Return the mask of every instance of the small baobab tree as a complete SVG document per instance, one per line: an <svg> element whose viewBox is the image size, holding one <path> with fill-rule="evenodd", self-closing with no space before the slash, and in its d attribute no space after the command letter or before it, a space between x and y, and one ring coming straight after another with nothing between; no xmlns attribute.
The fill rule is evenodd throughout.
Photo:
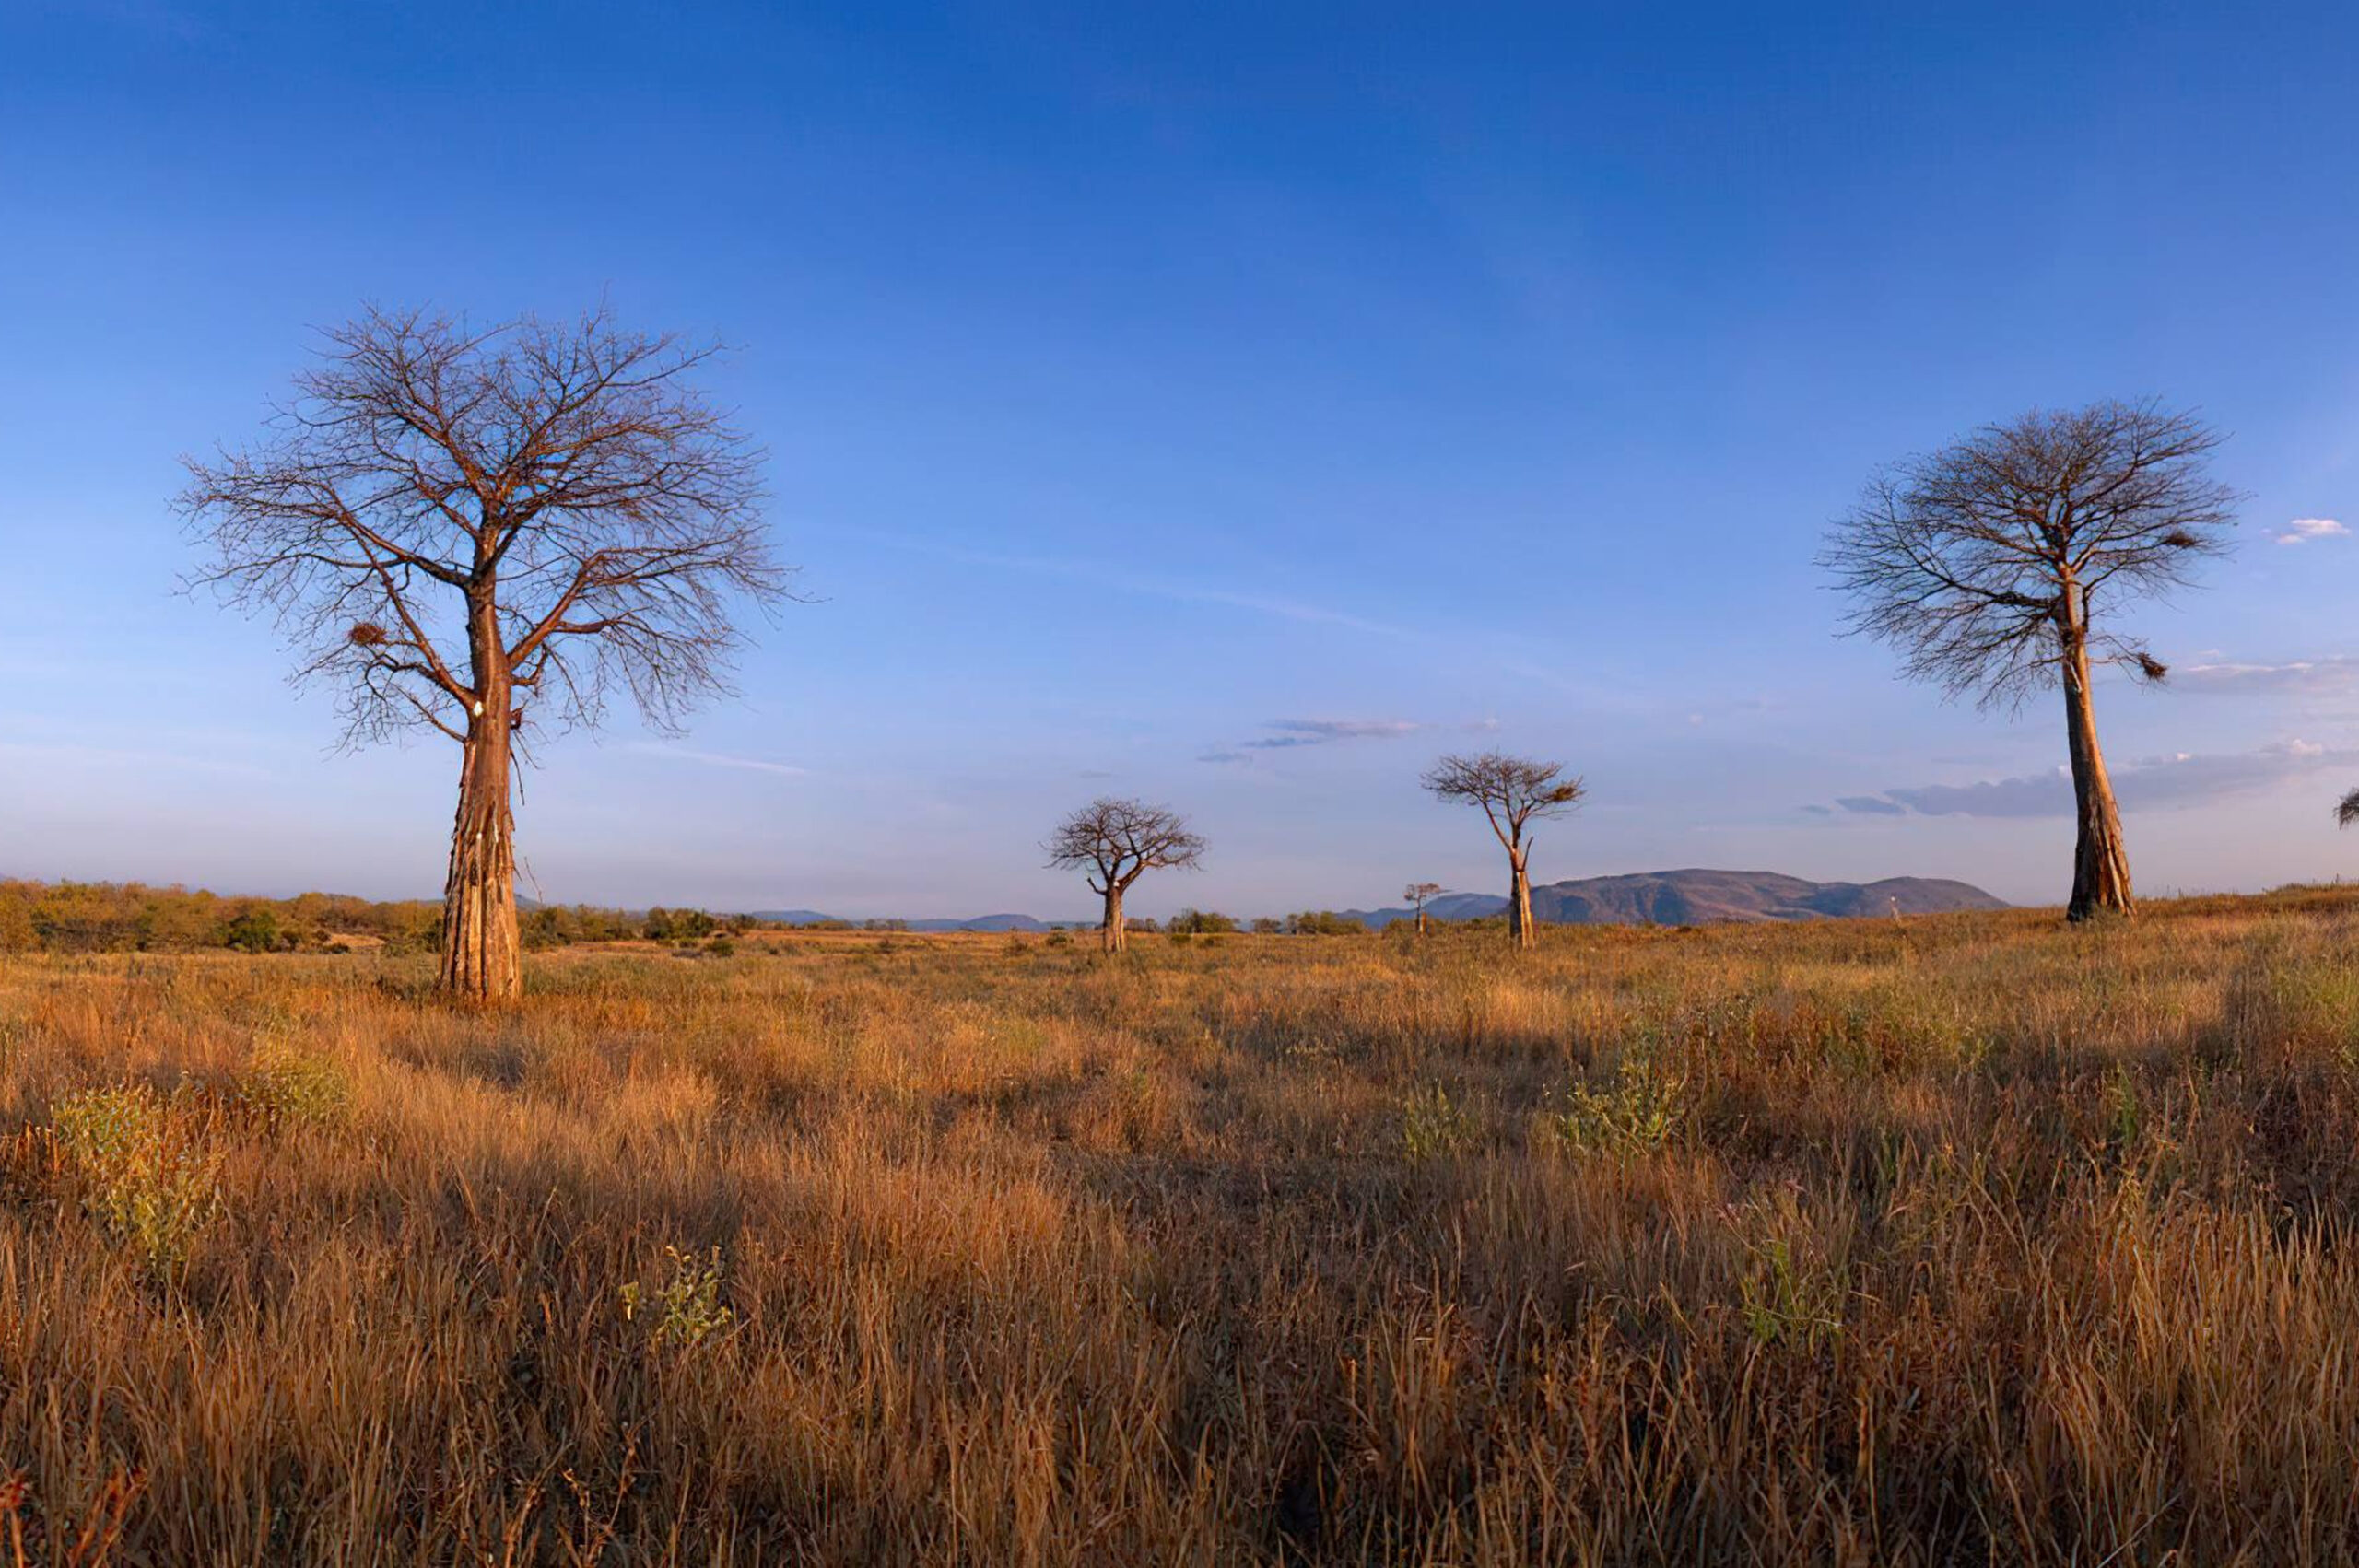
<svg viewBox="0 0 2359 1568"><path fill-rule="evenodd" d="M2107 618L2120 605L2191 583L2194 566L2225 550L2237 495L2208 474L2208 459L2224 438L2193 415L2147 402L2105 402L2068 412L2035 411L1878 472L1853 509L1833 527L1821 560L1854 603L1847 628L1896 647L1907 676L2013 710L2035 692L2061 686L2078 831L2069 919L2133 908L2132 885L2118 807L2099 743L2091 691L2094 669L2110 663L2146 682L2161 682L2167 668Z"/></svg>
<svg viewBox="0 0 2359 1568"><path fill-rule="evenodd" d="M1414 907L1414 930L1421 937L1426 934L1428 927L1426 902L1444 891L1441 884L1429 882L1407 883L1402 896Z"/></svg>
<svg viewBox="0 0 2359 1568"><path fill-rule="evenodd" d="M1508 907L1510 938L1520 948L1536 945L1528 872L1529 855L1535 840L1528 826L1536 820L1560 816L1575 809L1586 792L1581 778L1565 777L1563 764L1509 756L1495 751L1474 755L1447 755L1424 776L1423 786L1443 802L1477 806L1483 810L1509 860L1511 876Z"/></svg>
<svg viewBox="0 0 2359 1568"><path fill-rule="evenodd" d="M626 693L650 724L668 731L697 700L726 689L740 601L766 604L783 597L788 575L773 559L761 513L760 453L691 382L714 349L623 330L603 308L573 322L527 319L480 329L422 312L367 314L325 334L318 363L301 373L260 445L185 462L190 477L178 507L210 556L198 576L233 605L273 616L298 649L297 679L339 688L347 748L416 729L439 732L461 747L460 780L441 919L440 987L453 997L502 1001L521 992L511 798L520 747L535 731L598 724L615 694Z"/></svg>
<svg viewBox="0 0 2359 1568"><path fill-rule="evenodd" d="M1197 868L1207 846L1180 815L1166 808L1133 800L1100 798L1069 814L1043 846L1052 868L1088 871L1087 885L1103 899L1102 946L1107 953L1121 952L1127 943L1122 901L1128 889L1148 869Z"/></svg>

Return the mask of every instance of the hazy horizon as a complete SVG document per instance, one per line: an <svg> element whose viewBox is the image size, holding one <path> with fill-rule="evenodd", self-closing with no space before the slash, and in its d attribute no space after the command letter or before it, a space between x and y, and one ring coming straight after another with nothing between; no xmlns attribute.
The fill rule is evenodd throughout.
<svg viewBox="0 0 2359 1568"><path fill-rule="evenodd" d="M442 743L335 755L332 694L290 695L276 635L172 587L195 561L168 509L181 453L249 441L323 327L376 300L495 318L610 302L627 323L731 342L710 383L768 447L776 536L811 600L762 625L728 701L666 742L633 721L544 744L518 812L526 895L612 907L810 907L847 917L1086 916L1090 896L1037 848L1062 811L1103 791L1169 802L1211 841L1203 873L1148 876L1133 910L1383 907L1413 879L1485 893L1507 880L1482 819L1424 797L1416 778L1440 751L1493 745L1562 759L1589 781L1588 807L1540 830L1536 882L1697 865L1837 880L1954 877L2022 905L2062 902L2071 841L2059 700L1990 716L1897 681L1886 649L1833 636L1840 609L1812 557L1872 466L2032 406L2156 393L2230 432L2216 472L2248 494L2239 550L2181 599L2130 616L2178 674L2156 693L2109 680L2098 698L2140 891L2247 891L2359 867L2330 809L2359 773L2359 653L2344 628L2344 582L2359 567L2359 326L2349 285L2359 33L2336 8L1770 14L1035 9L931 17L872 7L511 12L139 4L0 15L0 322L11 352L1 380L0 873L430 898L442 881L457 756Z"/></svg>

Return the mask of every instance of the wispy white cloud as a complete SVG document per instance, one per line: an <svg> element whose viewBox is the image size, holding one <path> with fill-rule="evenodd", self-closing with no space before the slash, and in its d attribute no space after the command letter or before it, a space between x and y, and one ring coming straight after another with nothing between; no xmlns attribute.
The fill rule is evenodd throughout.
<svg viewBox="0 0 2359 1568"><path fill-rule="evenodd" d="M1306 624L1329 626L1394 639L1426 640L1425 635L1409 628L1326 606L1284 597L1228 590L1147 577L1086 560L977 552L901 536L864 532L859 536L870 543L971 565L1088 582L1118 591L1186 603L1218 605Z"/></svg>
<svg viewBox="0 0 2359 1568"><path fill-rule="evenodd" d="M92 767L112 772L148 774L195 773L259 779L280 777L267 767L223 755L195 755L69 743L0 742L0 758L13 758L54 767Z"/></svg>
<svg viewBox="0 0 2359 1568"><path fill-rule="evenodd" d="M1291 719L1272 721L1264 727L1282 732L1277 737L1242 743L1248 746L1263 749L1329 743L1348 740L1401 738L1429 727L1416 721L1402 720L1313 720Z"/></svg>
<svg viewBox="0 0 2359 1568"><path fill-rule="evenodd" d="M1267 722L1262 728L1278 732L1237 743L1238 749L1248 751L1278 751L1328 745L1345 742L1398 739L1442 727L1433 724L1409 720L1364 720L1283 719ZM1482 720L1466 727L1476 731L1496 727L1495 721Z"/></svg>
<svg viewBox="0 0 2359 1568"><path fill-rule="evenodd" d="M626 748L638 754L712 766L760 772L787 777L805 777L809 769L768 759L737 755L648 742L635 742Z"/></svg>
<svg viewBox="0 0 2359 1568"><path fill-rule="evenodd" d="M2110 772L2118 800L2125 810L2184 808L2248 792L2331 767L2359 770L2359 749L2340 749L2296 739L2243 753L2201 755L2184 753L2135 760ZM1842 798L1836 803L1853 813L2020 819L2070 815L2075 807L2069 770L2060 765L2051 772L1975 782L1887 789L1877 795Z"/></svg>
<svg viewBox="0 0 2359 1568"><path fill-rule="evenodd" d="M2208 662L2175 669L2170 678L2171 686L2201 695L2245 696L2290 695L2341 695L2359 688L2359 658L2339 655L2272 663Z"/></svg>
<svg viewBox="0 0 2359 1568"><path fill-rule="evenodd" d="M2351 531L2340 521L2329 518L2296 518L2271 536L2280 545L2296 545L2318 540L2348 536Z"/></svg>

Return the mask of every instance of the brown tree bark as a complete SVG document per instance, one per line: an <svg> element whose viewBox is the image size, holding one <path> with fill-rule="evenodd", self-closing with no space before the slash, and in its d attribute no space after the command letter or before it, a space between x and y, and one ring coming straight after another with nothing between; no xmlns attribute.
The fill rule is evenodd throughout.
<svg viewBox="0 0 2359 1568"><path fill-rule="evenodd" d="M1531 903L1527 858L1524 854L1510 852L1511 887L1508 904L1509 934L1514 944L1520 948L1529 949L1537 945Z"/></svg>
<svg viewBox="0 0 2359 1568"><path fill-rule="evenodd" d="M2090 668L2085 638L2078 629L2067 629L2062 680L2068 717L2068 748L2076 804L2077 831L2072 889L2067 909L2068 920L2082 921L2102 912L2130 913L2134 907L2131 881L2117 802L2098 742L2090 687Z"/></svg>
<svg viewBox="0 0 2359 1568"><path fill-rule="evenodd" d="M440 985L445 994L475 1001L503 1003L521 997L521 941L515 901L511 778L513 725L511 676L492 592L487 585L472 597L469 630L478 698L471 705L443 905Z"/></svg>
<svg viewBox="0 0 2359 1568"><path fill-rule="evenodd" d="M1123 890L1120 884L1109 883L1104 893L1104 913L1101 938L1103 951L1111 954L1125 951L1127 934L1122 907Z"/></svg>
<svg viewBox="0 0 2359 1568"><path fill-rule="evenodd" d="M521 996L521 949L514 888L513 820L511 800L511 743L505 712L475 720L464 746L460 790L443 902L440 988L446 994L475 1001L506 1002Z"/></svg>

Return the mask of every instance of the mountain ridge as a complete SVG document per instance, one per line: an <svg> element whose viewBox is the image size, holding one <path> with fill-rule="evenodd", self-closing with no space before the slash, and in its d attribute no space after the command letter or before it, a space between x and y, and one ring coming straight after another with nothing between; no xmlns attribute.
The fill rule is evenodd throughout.
<svg viewBox="0 0 2359 1568"><path fill-rule="evenodd" d="M1533 917L1543 923L1687 925L1805 920L2006 908L2009 905L1977 886L1952 879L1899 876L1869 883L1817 882L1777 872L1684 868L1669 871L1618 874L1532 885ZM1494 895L1451 894L1426 902L1429 916L1449 921L1503 914L1507 899ZM1414 917L1414 908L1399 907L1336 912L1378 928Z"/></svg>
<svg viewBox="0 0 2359 1568"><path fill-rule="evenodd" d="M1683 868L1674 870L1567 880L1532 886L1533 916L1543 923L1688 925L1806 920L2007 908L2008 904L1973 884L1951 879L1902 876L1865 883L1819 882L1776 872ZM1092 921L1045 921L1019 912L969 918L910 919L901 923L911 932L1048 930L1056 926L1086 926ZM1446 922L1496 917L1507 908L1503 895L1463 892L1441 894L1426 902L1428 917ZM1414 917L1413 907L1334 910L1335 915L1378 928ZM835 919L814 909L748 911L749 918L788 924L816 924Z"/></svg>

